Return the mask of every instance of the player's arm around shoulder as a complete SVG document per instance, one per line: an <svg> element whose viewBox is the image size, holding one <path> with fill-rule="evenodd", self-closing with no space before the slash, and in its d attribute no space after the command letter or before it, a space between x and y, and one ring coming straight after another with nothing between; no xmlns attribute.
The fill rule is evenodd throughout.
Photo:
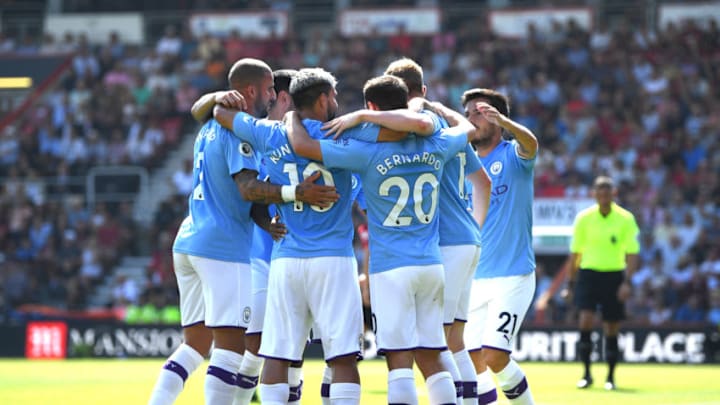
<svg viewBox="0 0 720 405"><path fill-rule="evenodd" d="M243 96L237 90L230 90L228 91L221 91L205 94L196 101L191 108L191 114L194 119L199 122L204 122L212 117L213 107L216 105L221 105L227 108L242 110L246 110L247 107Z"/></svg>
<svg viewBox="0 0 720 405"><path fill-rule="evenodd" d="M262 151L266 144L276 125L280 125L278 122L266 120L260 120L245 112L216 105L213 110L214 117L219 124L223 127L230 130L233 134L242 140L249 143L254 149Z"/></svg>
<svg viewBox="0 0 720 405"><path fill-rule="evenodd" d="M374 142L389 142L400 141L406 138L407 134L410 132L425 136L434 133L434 124L431 118L424 114L406 109L388 110L383 111L370 109L363 109L336 118L324 124L322 129L326 131L326 136L332 136L335 140L346 130L357 126L363 123L377 124L380 128L376 139L373 139ZM363 142L371 140L363 138Z"/></svg>
<svg viewBox="0 0 720 405"><path fill-rule="evenodd" d="M310 159L322 162L322 150L319 141L310 137L309 134L304 126L300 117L295 111L290 111L285 115L287 135L290 144L297 155Z"/></svg>

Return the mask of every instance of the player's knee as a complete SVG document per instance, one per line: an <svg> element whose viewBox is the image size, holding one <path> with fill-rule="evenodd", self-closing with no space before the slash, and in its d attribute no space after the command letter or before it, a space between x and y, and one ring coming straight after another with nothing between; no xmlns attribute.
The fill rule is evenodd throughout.
<svg viewBox="0 0 720 405"><path fill-rule="evenodd" d="M334 369L339 367L344 368L350 367L351 368L357 366L357 355L351 354L352 355L341 356L334 359L328 362L329 367Z"/></svg>
<svg viewBox="0 0 720 405"><path fill-rule="evenodd" d="M256 355L259 353L259 349L261 344L261 334L253 334L251 335L245 335L245 342L246 350Z"/></svg>
<svg viewBox="0 0 720 405"><path fill-rule="evenodd" d="M472 350L474 351L469 351L470 357L472 361L476 371L478 374L483 372L487 370L487 365L484 360L483 351L481 350Z"/></svg>
<svg viewBox="0 0 720 405"><path fill-rule="evenodd" d="M451 334L448 338L447 342L449 350L454 353L461 351L465 348L464 343L462 338L459 338Z"/></svg>
<svg viewBox="0 0 720 405"><path fill-rule="evenodd" d="M242 354L245 350L245 330L241 328L217 328L213 330L213 336L216 349L217 348L230 350Z"/></svg>
<svg viewBox="0 0 720 405"><path fill-rule="evenodd" d="M412 368L413 364L413 361L417 359L413 351L389 351L385 353L386 361L389 370L407 368ZM418 363L422 362L422 353L419 358Z"/></svg>
<svg viewBox="0 0 720 405"><path fill-rule="evenodd" d="M509 353L503 351L485 348L482 351L483 355L483 359L486 365L495 373L502 371L507 365L510 359L509 357Z"/></svg>
<svg viewBox="0 0 720 405"><path fill-rule="evenodd" d="M203 356L208 356L213 340L213 335L211 330L203 325L196 325L183 329L183 335L185 343Z"/></svg>

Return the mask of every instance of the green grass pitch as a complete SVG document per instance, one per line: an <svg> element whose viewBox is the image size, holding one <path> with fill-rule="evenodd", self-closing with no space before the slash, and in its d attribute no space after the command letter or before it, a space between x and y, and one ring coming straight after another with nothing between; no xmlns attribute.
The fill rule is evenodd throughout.
<svg viewBox="0 0 720 405"><path fill-rule="evenodd" d="M576 363L525 363L521 365L526 372L537 404L599 404L603 405L626 404L669 404L720 404L720 366L696 365L620 364L616 372L616 378L619 390L608 393L601 388L606 368L603 364L594 365L595 386L588 390L580 391L573 386L581 373L581 366ZM46 361L10 360L0 360L0 405L41 404L142 404L146 403L158 372L163 363L163 359L139 360L80 360ZM363 383L361 404L384 404L386 396L386 373L384 361L372 360L359 363ZM305 362L304 373L305 379L302 404L310 405L320 404L319 389L323 368L322 362L314 360ZM188 381L185 389L176 404L203 404L204 364ZM418 372L417 376L420 404L428 404L425 388ZM508 404L507 400L500 394L500 404Z"/></svg>

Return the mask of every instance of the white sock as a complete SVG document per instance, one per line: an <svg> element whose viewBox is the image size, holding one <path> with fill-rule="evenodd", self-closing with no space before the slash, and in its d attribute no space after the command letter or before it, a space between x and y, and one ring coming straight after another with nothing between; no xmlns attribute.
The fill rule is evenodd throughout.
<svg viewBox="0 0 720 405"><path fill-rule="evenodd" d="M332 405L357 405L360 401L361 391L360 384L352 383L332 383L330 389L330 394Z"/></svg>
<svg viewBox="0 0 720 405"><path fill-rule="evenodd" d="M478 396L476 375L474 366L467 350L464 349L453 354L454 359L459 371L461 379L463 383L463 405L477 405L477 396Z"/></svg>
<svg viewBox="0 0 720 405"><path fill-rule="evenodd" d="M388 404L398 404L417 405L418 401L416 389L413 369L407 368L391 370L388 375Z"/></svg>
<svg viewBox="0 0 720 405"><path fill-rule="evenodd" d="M426 386L428 391L430 404L451 404L456 403L457 398L454 384L450 373L446 371L439 372L432 375L426 379Z"/></svg>
<svg viewBox="0 0 720 405"><path fill-rule="evenodd" d="M326 365L324 370L322 379L321 392L321 397L322 405L331 405L330 400L330 391L332 380L332 369Z"/></svg>
<svg viewBox="0 0 720 405"><path fill-rule="evenodd" d="M505 394L505 395L512 404L525 405L530 405L534 403L525 375L516 362L511 359L507 366L503 370L496 374L499 385Z"/></svg>
<svg viewBox="0 0 720 405"><path fill-rule="evenodd" d="M149 401L149 405L172 405L184 387L184 381L203 363L203 356L188 345L183 343L176 350L168 359L159 375Z"/></svg>
<svg viewBox="0 0 720 405"><path fill-rule="evenodd" d="M215 348L212 352L208 369L205 380L205 399L206 405L215 405L232 404L238 388L237 383L237 371L241 365L244 357L241 354L228 350Z"/></svg>
<svg viewBox="0 0 720 405"><path fill-rule="evenodd" d="M456 405L462 405L463 393L463 382L458 368L452 353L450 350L445 350L440 353L440 361L444 368L450 373L453 380L456 393Z"/></svg>
<svg viewBox="0 0 720 405"><path fill-rule="evenodd" d="M288 380L290 393L288 399L288 404L300 404L301 397L302 391L303 376L302 372L302 368L296 367L288 367Z"/></svg>
<svg viewBox="0 0 720 405"><path fill-rule="evenodd" d="M496 388L495 383L492 378L491 372L487 370L481 373L476 375L477 383L477 392L478 396L477 400L477 404L482 405L488 405L497 403L497 399L498 397Z"/></svg>
<svg viewBox="0 0 720 405"><path fill-rule="evenodd" d="M259 390L263 405L282 405L286 404L289 394L289 385L285 383L273 384L262 384L262 382L259 386Z"/></svg>
<svg viewBox="0 0 720 405"><path fill-rule="evenodd" d="M259 378L258 377L263 363L263 359L246 350L244 354L242 363L239 369L237 378L238 388L236 393L234 405L249 405L253 395L257 386Z"/></svg>

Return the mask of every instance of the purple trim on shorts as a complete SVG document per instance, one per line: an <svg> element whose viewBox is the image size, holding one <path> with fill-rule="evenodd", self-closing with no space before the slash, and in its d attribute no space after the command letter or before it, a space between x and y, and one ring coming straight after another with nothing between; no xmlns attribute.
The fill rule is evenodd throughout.
<svg viewBox="0 0 720 405"><path fill-rule="evenodd" d="M259 376L248 376L243 374L237 373L236 377L237 381L237 386L244 389L250 389L255 388L258 384L259 380Z"/></svg>
<svg viewBox="0 0 720 405"><path fill-rule="evenodd" d="M291 386L289 392L288 402L295 402L300 401L302 395L302 391L303 381L301 380L299 385L297 386Z"/></svg>
<svg viewBox="0 0 720 405"><path fill-rule="evenodd" d="M262 331L254 332L247 332L246 330L245 336L261 335L262 333Z"/></svg>
<svg viewBox="0 0 720 405"><path fill-rule="evenodd" d="M247 328L248 327L240 326L222 325L214 326L210 326L206 325L207 328L212 329L218 329L222 328L233 329L241 329L246 330Z"/></svg>
<svg viewBox="0 0 720 405"><path fill-rule="evenodd" d="M477 382L473 381L464 381L462 382L463 386L463 398L478 398L477 387Z"/></svg>
<svg viewBox="0 0 720 405"><path fill-rule="evenodd" d="M467 323L467 320L466 319L454 318L455 323L456 322Z"/></svg>
<svg viewBox="0 0 720 405"><path fill-rule="evenodd" d="M392 352L411 351L420 349L421 350L436 350L441 351L448 350L447 346L437 347L430 347L419 346L415 347L409 348L391 349L379 348L378 347L377 354L384 355L388 352Z"/></svg>
<svg viewBox="0 0 720 405"><path fill-rule="evenodd" d="M492 346L488 345L483 345L482 348L486 348L495 350L504 352L510 354L513 352L510 350L505 349Z"/></svg>
<svg viewBox="0 0 720 405"><path fill-rule="evenodd" d="M167 370L176 374L183 380L183 384L186 381L189 375L186 369L180 364L171 360L169 360L164 364L163 369Z"/></svg>
<svg viewBox="0 0 720 405"><path fill-rule="evenodd" d="M182 328L186 328L198 325L199 324L204 324L205 321L203 320L195 322L185 325L181 325Z"/></svg>
<svg viewBox="0 0 720 405"><path fill-rule="evenodd" d="M321 397L324 398L329 398L330 396L330 384L326 383L322 383L321 386Z"/></svg>
<svg viewBox="0 0 720 405"><path fill-rule="evenodd" d="M237 384L237 374L230 372L219 367L213 366L209 366L207 370L207 375L211 375L218 378L226 384L234 386L238 385Z"/></svg>
<svg viewBox="0 0 720 405"><path fill-rule="evenodd" d="M297 362L302 361L302 359L298 360L285 358L279 357L275 357L258 353L258 356L261 357L268 359L282 361L293 362Z"/></svg>
<svg viewBox="0 0 720 405"><path fill-rule="evenodd" d="M509 400L513 400L517 398L523 394L528 388L528 384L525 376L516 386L509 390L504 390L505 395Z"/></svg>
<svg viewBox="0 0 720 405"><path fill-rule="evenodd" d="M339 355L329 358L325 359L326 362L329 362L339 358L342 357L353 355L357 356L361 356L360 352L358 351L355 351L351 352Z"/></svg>
<svg viewBox="0 0 720 405"><path fill-rule="evenodd" d="M497 401L498 398L496 389L492 389L494 390L488 391L486 392L478 395L478 404L481 405L486 405Z"/></svg>

